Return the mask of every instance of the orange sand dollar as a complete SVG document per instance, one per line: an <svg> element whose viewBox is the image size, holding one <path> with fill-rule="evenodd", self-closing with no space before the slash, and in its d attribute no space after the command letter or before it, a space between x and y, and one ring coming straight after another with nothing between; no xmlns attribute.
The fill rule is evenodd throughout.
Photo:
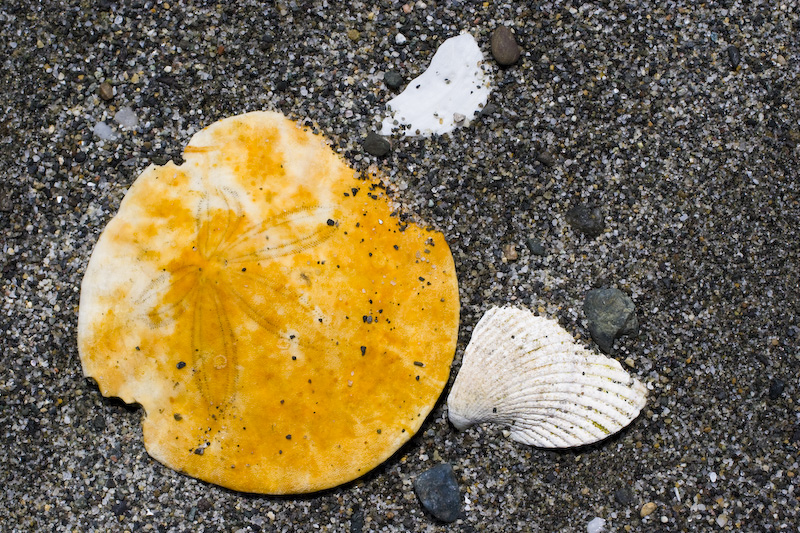
<svg viewBox="0 0 800 533"><path fill-rule="evenodd" d="M319 138L277 113L255 112L222 120L196 134L185 150L184 165L149 166L133 184L96 245L82 284L78 330L79 353L85 374L96 380L103 394L143 405L145 446L150 455L167 466L212 483L243 491L275 494L310 492L332 487L358 477L384 461L417 431L446 384L456 344L459 307L456 276L451 253L441 234L399 221L378 184L356 178L353 171Z"/></svg>

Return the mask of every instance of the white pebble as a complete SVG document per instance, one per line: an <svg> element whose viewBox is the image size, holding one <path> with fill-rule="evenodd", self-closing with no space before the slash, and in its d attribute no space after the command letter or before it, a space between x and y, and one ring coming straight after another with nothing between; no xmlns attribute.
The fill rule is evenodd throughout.
<svg viewBox="0 0 800 533"><path fill-rule="evenodd" d="M99 138L103 140L110 141L116 139L116 134L110 126L104 122L100 122L95 125L93 129L93 133Z"/></svg>
<svg viewBox="0 0 800 533"><path fill-rule="evenodd" d="M395 38L395 40L396 44L401 45L407 42L407 38L401 33L398 33Z"/></svg>
<svg viewBox="0 0 800 533"><path fill-rule="evenodd" d="M587 523L587 533L600 533L605 531L606 520L600 517L596 517Z"/></svg>
<svg viewBox="0 0 800 533"><path fill-rule="evenodd" d="M135 129L138 125L138 118L134 111L129 107L126 106L119 109L114 116L114 120L121 126L126 129Z"/></svg>

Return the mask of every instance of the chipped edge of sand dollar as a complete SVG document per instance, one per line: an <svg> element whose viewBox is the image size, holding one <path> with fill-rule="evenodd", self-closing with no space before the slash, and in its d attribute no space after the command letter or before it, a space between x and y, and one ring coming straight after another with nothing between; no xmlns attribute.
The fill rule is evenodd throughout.
<svg viewBox="0 0 800 533"><path fill-rule="evenodd" d="M463 357L462 365L447 400L449 419L459 431L484 422L508 425L510 438L522 443L545 448L561 448L583 446L602 440L624 428L635 419L646 403L647 388L626 372L617 360L589 351L581 345L555 320L535 315L529 310L511 307L491 307L476 325Z"/></svg>

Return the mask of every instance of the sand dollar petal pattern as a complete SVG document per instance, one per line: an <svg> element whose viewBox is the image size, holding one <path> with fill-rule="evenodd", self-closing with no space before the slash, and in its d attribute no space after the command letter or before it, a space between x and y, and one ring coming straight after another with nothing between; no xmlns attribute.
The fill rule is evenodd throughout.
<svg viewBox="0 0 800 533"><path fill-rule="evenodd" d="M142 404L145 447L152 457L172 468L231 489L272 494L311 492L335 486L362 475L386 459L417 431L446 384L455 348L459 313L458 291L452 256L441 234L399 221L379 183L361 179L318 137L277 113L256 112L224 119L197 133L185 149L183 165L148 166L134 183L96 244L82 283L78 332L79 351L85 375L94 378L103 394Z"/></svg>

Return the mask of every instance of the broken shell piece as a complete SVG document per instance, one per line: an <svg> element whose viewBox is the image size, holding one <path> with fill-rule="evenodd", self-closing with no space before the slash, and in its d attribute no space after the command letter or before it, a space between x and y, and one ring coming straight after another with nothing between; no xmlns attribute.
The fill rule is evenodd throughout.
<svg viewBox="0 0 800 533"><path fill-rule="evenodd" d="M536 316L528 310L506 307L493 307L478 321L465 352L461 368L447 400L449 418L457 429L462 430L474 424L489 422L510 425L510 438L522 443L547 448L575 447L589 444L603 439L625 427L635 418L646 403L646 390L642 383L631 377L616 360L589 351L574 341L573 337L554 320Z"/></svg>
<svg viewBox="0 0 800 533"><path fill-rule="evenodd" d="M95 379L103 395L142 404L144 444L149 454L163 464L197 478L241 491L278 494L318 491L352 480L380 464L416 433L447 383L457 337L459 302L453 258L441 234L399 221L379 182L359 179L322 139L277 113L256 112L224 119L195 134L184 151L184 165L148 166L131 187L97 242L82 283L78 329L79 354L85 375Z"/></svg>
<svg viewBox="0 0 800 533"><path fill-rule="evenodd" d="M443 42L435 53L427 70L409 83L404 91L386 104L392 114L382 121L381 135L390 135L395 128L401 128L405 136L427 136L447 133L458 127L469 124L472 117L486 105L490 91L490 80L482 53L474 37L466 32Z"/></svg>

